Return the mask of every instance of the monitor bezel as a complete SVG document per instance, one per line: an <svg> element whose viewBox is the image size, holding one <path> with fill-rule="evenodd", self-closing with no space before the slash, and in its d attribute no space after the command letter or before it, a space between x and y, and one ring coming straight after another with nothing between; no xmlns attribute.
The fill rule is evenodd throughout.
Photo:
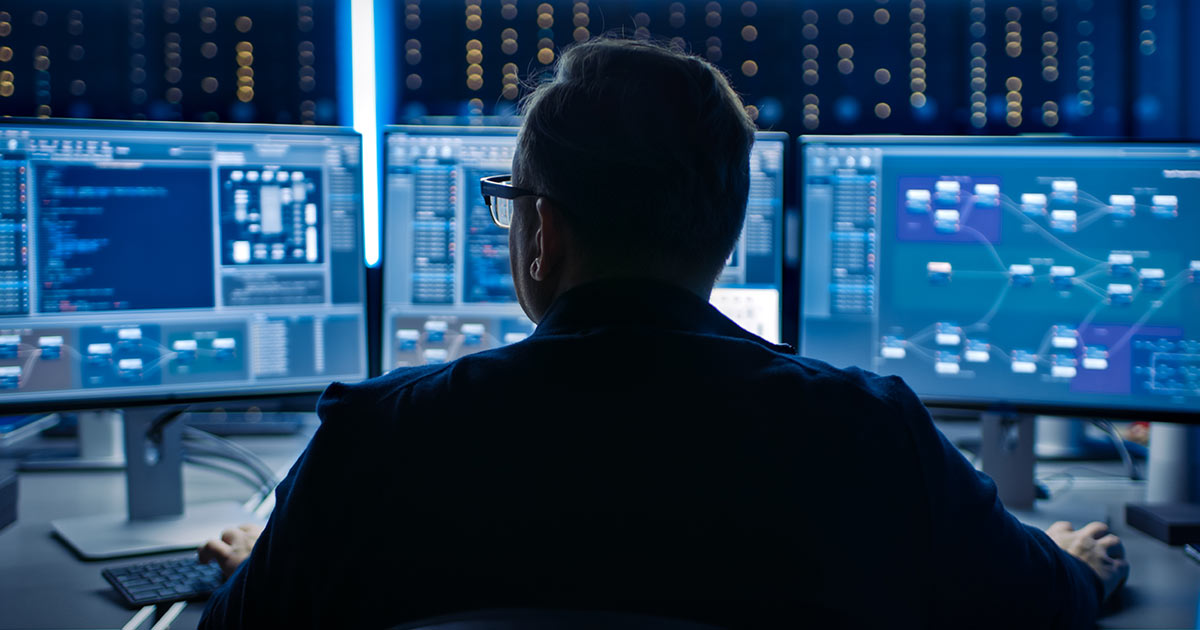
<svg viewBox="0 0 1200 630"><path fill-rule="evenodd" d="M777 319L779 326L777 333L777 341L781 344L786 343L787 338L785 326L785 267L785 255L788 206L787 205L787 188L790 180L789 176L792 171L790 162L792 158L791 137L786 131L760 130L755 132L755 144L762 140L782 142L783 152L780 176L781 180L780 203L774 226L774 242L777 300ZM745 228L745 220L743 220L743 232ZM739 232L739 239L743 236Z"/></svg>
<svg viewBox="0 0 1200 630"><path fill-rule="evenodd" d="M390 125L384 128L380 163L381 175L383 179L379 221L381 238L387 234L388 216L388 188L386 181L389 156L389 136L399 133L428 136L464 134L481 135L518 135L520 127L501 125L448 125L439 123L426 125L416 124ZM779 337L782 342L785 334L784 312L784 248L787 242L786 232L787 220L786 192L791 171L789 161L792 157L791 136L785 131L761 130L755 132L755 142L766 140L782 142L783 152L783 169L781 173L783 193L775 228L775 252L777 274ZM379 291L380 333L376 343L379 355L377 368L380 375L391 370L385 364L386 323L384 319L388 308L386 298L388 261L387 247L380 247L380 286Z"/></svg>
<svg viewBox="0 0 1200 630"><path fill-rule="evenodd" d="M1037 134L1002 136L952 136L887 134L883 135L802 135L797 138L797 204L800 210L799 232L795 236L800 257L799 292L797 320L797 345L799 353L803 355L804 300L803 291L805 205L805 153L811 146L846 145L851 146L877 144L888 145L939 145L958 146L979 143L1002 145L1093 145L1116 144L1151 147L1195 145L1200 150L1200 142L1177 139L1133 139L1098 136L1079 137L1062 134ZM982 399L972 397L926 396L916 392L927 407L941 409L957 409L975 412L1170 422L1188 424L1200 424L1200 409L1193 411L1145 408L1134 405L1124 406L1073 404L1057 404L1011 398Z"/></svg>
<svg viewBox="0 0 1200 630"><path fill-rule="evenodd" d="M244 401L248 404L269 399L304 397L323 392L333 380L308 384L255 385L228 391L219 386L182 392L160 391L142 394L132 393L106 394L101 390L83 390L87 395L62 398L11 400L6 401L0 396L0 413L12 414L153 406L206 404ZM336 126L158 121L129 121L125 120L11 117L0 119L0 134L8 128L23 127L80 128L105 130L239 134L278 134L282 136L337 136L357 139L361 159L363 142L360 134L352 128ZM359 278L363 323L360 372L363 379L370 378L368 326L368 295L364 260L359 260ZM361 247L365 247L364 230L365 208L361 202L357 219L357 235ZM359 194L361 200L364 177L359 177ZM4 325L4 318L0 317L0 326ZM47 394L65 390L53 390Z"/></svg>

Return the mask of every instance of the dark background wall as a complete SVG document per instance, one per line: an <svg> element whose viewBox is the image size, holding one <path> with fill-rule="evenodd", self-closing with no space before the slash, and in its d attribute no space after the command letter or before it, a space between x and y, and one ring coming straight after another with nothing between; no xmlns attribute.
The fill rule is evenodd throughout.
<svg viewBox="0 0 1200 630"><path fill-rule="evenodd" d="M1200 7L1188 0L723 0L553 0L398 0L378 2L382 122L408 122L423 116L511 115L525 83L546 70L562 47L581 38L612 31L671 42L720 64L746 98L762 127L801 133L1009 133L1041 132L1140 137L1199 137L1200 105L1200 44L1184 34L1200 32ZM348 0L129 0L98 2L79 0L0 0L0 114L330 124L348 121L349 51Z"/></svg>
<svg viewBox="0 0 1200 630"><path fill-rule="evenodd" d="M338 99L338 35L334 1L324 0L216 0L205 2L182 0L0 0L0 114L22 116L336 124L343 104Z"/></svg>
<svg viewBox="0 0 1200 630"><path fill-rule="evenodd" d="M1182 35L1200 31L1200 6L1187 0L901 0L814 1L774 0L678 1L601 0L538 2L530 0L442 1L401 0L392 5L398 81L395 117L404 120L424 114L460 115L510 113L520 92L511 85L545 70L560 46L601 32L616 31L673 42L722 66L757 114L760 126L798 133L1011 133L1040 132L1149 137L1195 136L1200 130L1200 110L1186 106L1197 101L1200 69L1187 61L1197 56L1196 44Z"/></svg>

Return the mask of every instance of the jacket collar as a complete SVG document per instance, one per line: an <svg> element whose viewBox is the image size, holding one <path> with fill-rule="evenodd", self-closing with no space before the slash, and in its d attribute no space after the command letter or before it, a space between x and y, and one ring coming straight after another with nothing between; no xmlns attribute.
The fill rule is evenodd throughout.
<svg viewBox="0 0 1200 630"><path fill-rule="evenodd" d="M622 278L599 280L573 288L561 295L548 309L534 333L535 337L549 335L579 333L592 329L616 326L631 326L683 331L748 340L778 352L796 354L790 346L773 344L743 329L695 294L676 285L650 279Z"/></svg>

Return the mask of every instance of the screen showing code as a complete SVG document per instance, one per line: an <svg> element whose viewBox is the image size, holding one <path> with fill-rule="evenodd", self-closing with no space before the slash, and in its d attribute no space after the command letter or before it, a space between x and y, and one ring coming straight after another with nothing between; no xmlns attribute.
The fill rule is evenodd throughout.
<svg viewBox="0 0 1200 630"><path fill-rule="evenodd" d="M37 170L38 238L39 311L45 313L147 309L213 308L215 297L213 270L211 171L207 168L161 168L107 169L85 165L47 166Z"/></svg>
<svg viewBox="0 0 1200 630"><path fill-rule="evenodd" d="M508 242L508 230L495 225L489 208L483 204L480 195L466 195L465 222L465 244L467 256L463 259L463 303L490 303L511 304L516 303L516 296L510 268ZM481 165L481 168L464 167L464 181L469 185L485 177L502 173L505 169L498 170Z"/></svg>

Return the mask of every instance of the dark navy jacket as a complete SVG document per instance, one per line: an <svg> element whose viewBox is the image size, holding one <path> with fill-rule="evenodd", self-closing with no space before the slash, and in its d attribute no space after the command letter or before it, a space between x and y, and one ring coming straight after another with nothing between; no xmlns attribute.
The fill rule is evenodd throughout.
<svg viewBox="0 0 1200 630"><path fill-rule="evenodd" d="M605 282L578 287L558 299L530 339L438 366L402 369L358 385L331 385L317 407L323 424L276 493L277 507L249 559L210 600L201 628L335 627L376 628L455 611L509 607L583 608L644 612L739 627L1083 628L1093 626L1103 589L1092 570L1004 511L992 482L973 468L934 427L928 413L903 381L801 358L742 330L702 300L676 287L643 281Z"/></svg>

